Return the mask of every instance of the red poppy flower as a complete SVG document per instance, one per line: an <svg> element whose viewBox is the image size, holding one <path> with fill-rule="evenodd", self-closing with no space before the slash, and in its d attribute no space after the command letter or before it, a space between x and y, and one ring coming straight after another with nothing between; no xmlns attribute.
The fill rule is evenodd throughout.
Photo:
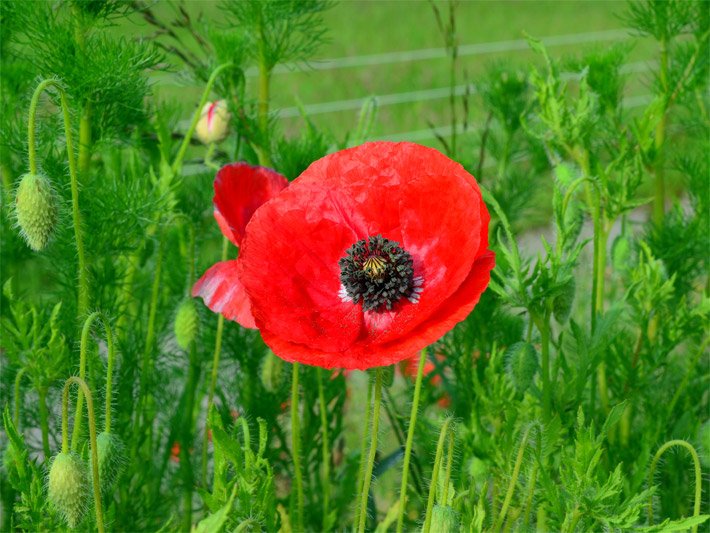
<svg viewBox="0 0 710 533"><path fill-rule="evenodd" d="M286 178L271 169L240 163L223 166L218 172L214 182L214 216L224 235L238 248L241 244L247 224L255 211L264 203L275 196L289 184ZM200 296L211 310L221 313L228 319L238 321L243 327L256 328L251 312L249 300L239 279L237 269L237 259L214 264L194 286L192 292L193 296Z"/></svg>
<svg viewBox="0 0 710 533"><path fill-rule="evenodd" d="M377 142L334 153L313 163L297 180L255 211L243 233L237 276L216 268L214 278L225 284L216 307L239 318L244 299L235 303L231 297L246 290L252 314L266 344L283 359L317 366L357 369L386 365L405 359L438 339L470 313L488 284L495 259L487 240L489 216L475 179L457 163L433 149L410 143ZM216 186L216 206L223 219L221 226L233 230L243 225L220 205L233 205L230 199L219 198L222 190ZM203 287L195 290L213 302L217 299Z"/></svg>

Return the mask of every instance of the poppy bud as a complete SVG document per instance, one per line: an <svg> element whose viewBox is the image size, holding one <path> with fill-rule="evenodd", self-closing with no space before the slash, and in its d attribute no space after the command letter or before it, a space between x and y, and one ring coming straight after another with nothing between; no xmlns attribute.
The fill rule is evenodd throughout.
<svg viewBox="0 0 710 533"><path fill-rule="evenodd" d="M442 506L437 504L433 507L431 525L431 531L435 531L441 533L453 533L459 531L458 515L450 506Z"/></svg>
<svg viewBox="0 0 710 533"><path fill-rule="evenodd" d="M80 522L86 509L86 501L89 494L89 480L86 466L77 455L70 453L59 453L54 459L50 468L48 480L48 498L54 507L64 518L70 528L75 528Z"/></svg>
<svg viewBox="0 0 710 533"><path fill-rule="evenodd" d="M195 136L204 144L218 143L225 139L228 133L231 115L228 111L225 100L218 100L216 101L207 103L201 110L201 115L196 127Z"/></svg>
<svg viewBox="0 0 710 533"><path fill-rule="evenodd" d="M537 353L532 344L525 342L519 342L510 346L507 351L505 356L506 362L506 370L509 377L518 392L523 393L528 389L538 369L538 360Z"/></svg>
<svg viewBox="0 0 710 533"><path fill-rule="evenodd" d="M625 235L621 234L614 241L612 248L612 263L615 270L620 271L628 270L631 254L631 242Z"/></svg>
<svg viewBox="0 0 710 533"><path fill-rule="evenodd" d="M177 311L174 323L174 332L178 345L183 349L187 349L191 342L195 340L197 333L199 322L199 316L194 301L190 297L181 303Z"/></svg>
<svg viewBox="0 0 710 533"><path fill-rule="evenodd" d="M36 251L40 251L45 248L57 223L58 215L58 207L56 197L49 180L40 174L27 173L23 175L17 188L15 200L15 216L21 235L25 240L30 248Z"/></svg>
<svg viewBox="0 0 710 533"><path fill-rule="evenodd" d="M124 450L123 442L117 436L104 431L97 436L97 449L99 472L99 477L102 494L106 495L110 494L112 488L123 464L124 460L123 454Z"/></svg>
<svg viewBox="0 0 710 533"><path fill-rule="evenodd" d="M561 291L553 300L553 313L558 323L563 324L567 321L571 312L576 290L576 283L574 278L570 278L568 282L564 286Z"/></svg>
<svg viewBox="0 0 710 533"><path fill-rule="evenodd" d="M283 360L280 358L275 356L273 352L269 351L264 359L261 369L261 380L264 387L268 392L273 393L278 390L283 381Z"/></svg>

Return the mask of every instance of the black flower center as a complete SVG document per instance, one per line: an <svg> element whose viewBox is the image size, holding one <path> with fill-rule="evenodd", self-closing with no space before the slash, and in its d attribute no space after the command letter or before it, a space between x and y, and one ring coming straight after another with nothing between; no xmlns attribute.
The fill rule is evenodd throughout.
<svg viewBox="0 0 710 533"><path fill-rule="evenodd" d="M357 241L346 252L346 256L340 259L339 264L341 271L340 278L342 286L340 295L342 299L356 303L362 301L364 311L374 311L391 310L396 303L405 297L415 304L421 291L422 279L414 276L413 261L410 254L403 249L398 243L378 235Z"/></svg>

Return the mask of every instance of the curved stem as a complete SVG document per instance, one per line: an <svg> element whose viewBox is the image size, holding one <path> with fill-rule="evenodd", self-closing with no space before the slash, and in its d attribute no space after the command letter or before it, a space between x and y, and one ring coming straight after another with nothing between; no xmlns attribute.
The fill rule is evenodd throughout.
<svg viewBox="0 0 710 533"><path fill-rule="evenodd" d="M363 533L365 529L367 514L367 504L377 448L380 408L381 403L383 371L379 366L376 370L376 375L374 391L374 405L372 419L372 430L370 447L367 464L363 476L363 482L360 497L360 504L358 533Z"/></svg>
<svg viewBox="0 0 710 533"><path fill-rule="evenodd" d="M300 455L300 431L299 410L298 406L299 400L299 363L293 363L291 399L291 408L290 412L291 418L292 454L296 483L296 523L297 531L303 531L303 510L304 506L303 485Z"/></svg>
<svg viewBox="0 0 710 533"><path fill-rule="evenodd" d="M422 531L424 533L429 533L431 528L432 514L438 481L438 477L443 454L444 443L447 436L448 430L451 423L451 418L447 418L444 422L441 429L438 441L437 446L433 470L429 490L425 519Z"/></svg>
<svg viewBox="0 0 710 533"><path fill-rule="evenodd" d="M178 174L188 147L200 118L202 109L207 102L213 85L218 75L225 70L232 67L232 63L225 63L215 68L208 80L197 108L193 116L189 127L183 139L171 168L173 174Z"/></svg>
<svg viewBox="0 0 710 533"><path fill-rule="evenodd" d="M218 374L224 325L224 316L218 313L217 325L210 380L208 395L207 413L209 413L213 403ZM206 426L203 438L201 471L203 484L206 484L207 472L207 458L208 436L208 430ZM228 253L229 241L226 237L223 237L221 261L226 261Z"/></svg>
<svg viewBox="0 0 710 533"><path fill-rule="evenodd" d="M102 315L97 311L90 314L85 321L82 330L80 345L79 378L82 380L86 380L86 372L87 350L90 332L94 321ZM72 435L71 446L72 451L78 450L78 444L81 432L83 404L83 391L80 387L77 396L74 423Z"/></svg>
<svg viewBox="0 0 710 533"><path fill-rule="evenodd" d="M21 394L20 388L21 380L26 372L26 368L22 368L17 372L14 383L14 390L13 421L18 432L20 428L20 412Z"/></svg>
<svg viewBox="0 0 710 533"><path fill-rule="evenodd" d="M80 318L87 313L89 302L88 273L87 273L79 209L79 192L78 175L74 149L69 107L65 91L59 82L53 79L48 79L40 82L33 94L30 105L28 125L28 154L30 173L37 173L35 138L35 131L36 111L41 93L52 85L59 93L63 116L72 199L72 213L78 261L78 296L77 313Z"/></svg>
<svg viewBox="0 0 710 533"><path fill-rule="evenodd" d="M409 466L418 411L422 379L427 353L426 348L421 351L416 376L414 394L408 429L403 462L403 468L400 489L399 509L396 530L397 533L401 533L403 529L403 525L405 510L407 502L407 495Z"/></svg>
<svg viewBox="0 0 710 533"><path fill-rule="evenodd" d="M330 498L330 449L328 431L329 428L327 416L327 406L325 398L323 382L322 369L317 367L319 403L322 437L322 448L323 478L322 482L323 498L323 513L322 522L323 531L328 531L329 500Z"/></svg>
<svg viewBox="0 0 710 533"><path fill-rule="evenodd" d="M84 380L74 376L66 380L63 391L62 398L62 453L69 453L68 438L68 410L69 390L72 384L76 384L86 397L86 402L89 422L91 462L94 483L93 487L97 527L100 533L104 531L99 472L98 461L98 454L96 440L96 428L92 395L90 390Z"/></svg>
<svg viewBox="0 0 710 533"><path fill-rule="evenodd" d="M500 530L504 524L506 515L514 493L523 459L530 430L529 427L525 432L521 441L511 477L501 511L497 517L493 527L493 531Z"/></svg>
<svg viewBox="0 0 710 533"><path fill-rule="evenodd" d="M670 448L676 446L685 448L690 454L693 460L694 465L695 483L695 495L693 516L696 517L700 515L701 498L702 488L702 475L700 461L697 453L694 447L686 441L677 439L666 442L661 446L654 456L649 471L648 483L649 487L652 485L656 467L663 453ZM648 525L653 525L653 497L649 495L648 512ZM697 533L698 526L697 524L692 527L692 533Z"/></svg>

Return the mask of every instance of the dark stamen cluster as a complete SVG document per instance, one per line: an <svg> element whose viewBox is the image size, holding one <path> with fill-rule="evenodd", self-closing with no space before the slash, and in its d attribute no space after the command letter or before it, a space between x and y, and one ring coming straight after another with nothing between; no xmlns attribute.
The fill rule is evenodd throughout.
<svg viewBox="0 0 710 533"><path fill-rule="evenodd" d="M414 294L414 279L413 262L409 253L402 249L398 243L378 235L357 241L347 250L346 255L338 262L341 269L340 279L347 295L354 303L362 302L364 311L375 311L390 310L402 298L408 298Z"/></svg>

